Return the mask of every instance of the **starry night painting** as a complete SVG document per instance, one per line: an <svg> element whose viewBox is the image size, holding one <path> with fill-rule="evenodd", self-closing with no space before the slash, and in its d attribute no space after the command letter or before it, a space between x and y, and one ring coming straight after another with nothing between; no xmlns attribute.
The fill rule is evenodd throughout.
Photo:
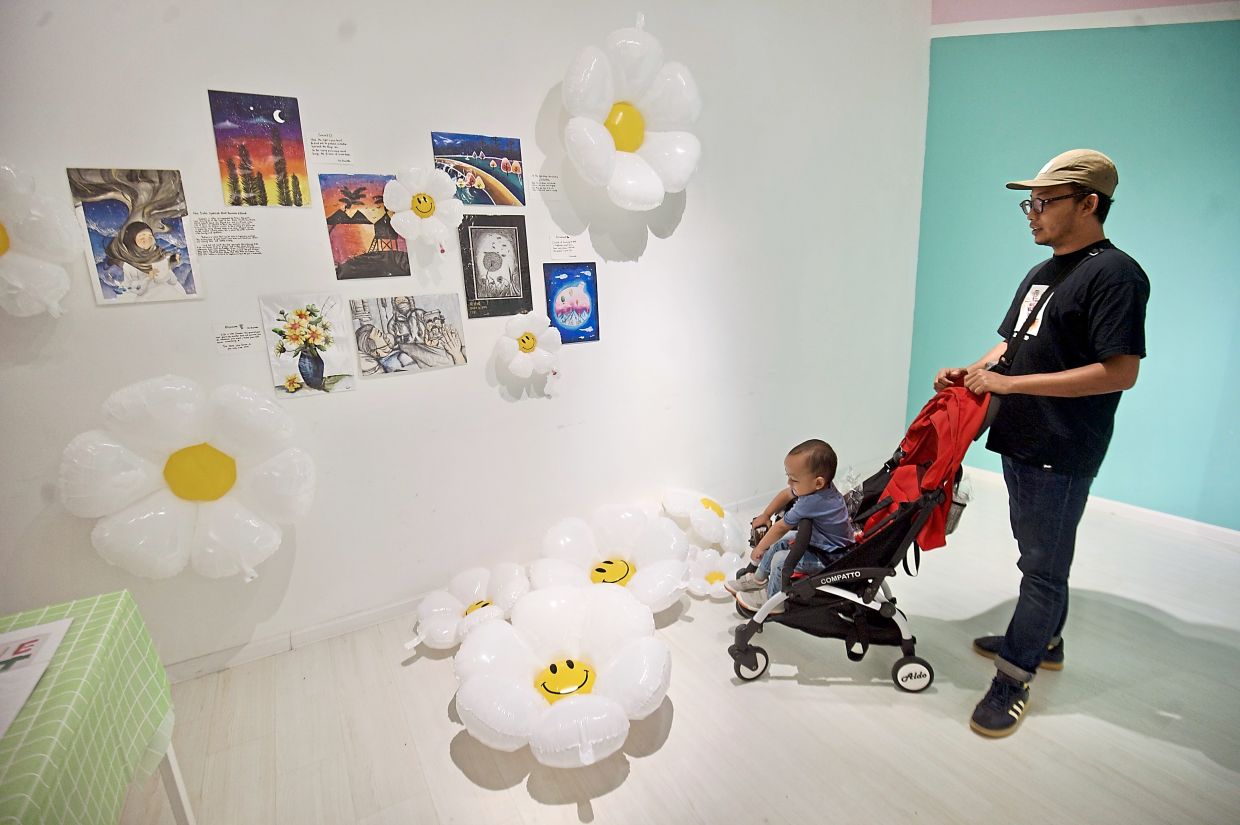
<svg viewBox="0 0 1240 825"><path fill-rule="evenodd" d="M431 132L435 167L448 173L457 187L456 197L464 204L474 206L525 206L525 199L520 139L445 132Z"/></svg>
<svg viewBox="0 0 1240 825"><path fill-rule="evenodd" d="M297 98L208 90L221 181L226 203L235 206L310 206L310 197L304 147Z"/></svg>
<svg viewBox="0 0 1240 825"><path fill-rule="evenodd" d="M599 340L599 322L596 271L594 262L581 263L543 263L549 320L560 331L562 342L567 343Z"/></svg>

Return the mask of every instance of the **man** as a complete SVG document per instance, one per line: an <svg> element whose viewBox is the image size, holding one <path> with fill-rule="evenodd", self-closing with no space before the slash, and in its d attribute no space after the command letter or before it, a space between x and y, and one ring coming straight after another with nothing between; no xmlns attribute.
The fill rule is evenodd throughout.
<svg viewBox="0 0 1240 825"><path fill-rule="evenodd" d="M934 380L936 390L961 380L970 391L1002 396L986 447L1001 454L1012 528L1019 547L1020 594L1006 634L975 639L974 650L995 660L997 671L990 689L972 714L971 726L977 733L998 738L1016 731L1029 697L1028 685L1038 667L1061 669L1064 655L1062 632L1068 609L1068 577L1074 551L1076 530L1093 480L1107 451L1120 394L1134 385L1145 349L1144 321L1150 283L1139 265L1105 238L1103 227L1119 177L1111 159L1093 150L1071 150L1051 159L1032 180L1009 182L1008 189L1031 190L1031 198L1021 203L1036 244L1052 248L1053 258L1034 267L1023 280L998 331L1003 340L970 367L941 369Z"/></svg>

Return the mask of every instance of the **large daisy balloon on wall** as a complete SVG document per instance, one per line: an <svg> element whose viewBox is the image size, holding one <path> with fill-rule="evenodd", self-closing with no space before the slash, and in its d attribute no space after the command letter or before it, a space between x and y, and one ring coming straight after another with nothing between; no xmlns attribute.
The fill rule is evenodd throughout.
<svg viewBox="0 0 1240 825"><path fill-rule="evenodd" d="M208 395L194 381L170 375L139 382L116 391L103 404L104 428L80 434L63 450L57 490L64 505L73 515L98 519L90 535L93 546L105 560L142 577L161 578L177 575L188 563L201 575L215 579L242 573L248 582L257 575L254 568L278 549L282 540L281 524L292 523L308 512L315 490L315 466L308 453L292 444L294 420L277 405L246 386L221 386Z"/></svg>
<svg viewBox="0 0 1240 825"><path fill-rule="evenodd" d="M687 556L689 545L683 533L668 519L650 517L636 508L618 508L597 513L592 524L578 517L565 518L553 525L544 537L543 557L530 564L530 582L535 589L558 586L620 585L656 613L672 606L686 586L688 574Z"/></svg>
<svg viewBox="0 0 1240 825"><path fill-rule="evenodd" d="M670 682L671 662L667 645L655 636L652 612L620 587L608 585L593 590L560 587L532 592L515 603L510 624L496 619L479 625L464 640L454 662L460 684L455 699L458 716L474 738L495 749L512 752L528 744L537 762L560 769L591 765L618 751L627 737L631 720L645 719L661 705Z"/></svg>
<svg viewBox="0 0 1240 825"><path fill-rule="evenodd" d="M467 569L453 577L446 589L431 592L419 603L416 635L405 647L411 649L421 642L434 649L449 649L456 646L469 632L480 624L492 619L504 619L518 599L529 591L529 582L523 569L515 563L501 563L490 569L479 567Z"/></svg>
<svg viewBox="0 0 1240 825"><path fill-rule="evenodd" d="M463 217L463 205L455 197L456 187L447 173L435 168L409 168L397 173L396 177L385 185L383 196L384 207L394 213L391 219L392 228L408 241L437 245L440 253L445 253L445 244L459 226Z"/></svg>
<svg viewBox="0 0 1240 825"><path fill-rule="evenodd" d="M643 19L639 16L637 27L612 31L601 48L592 45L583 50L568 68L562 87L563 103L570 116L564 135L567 153L583 179L596 186L604 186L612 202L625 210L644 211L659 207L667 193L683 191L702 153L699 139L688 130L701 112L701 102L696 84L687 68L678 62L664 62L662 47L657 39L643 30Z"/></svg>
<svg viewBox="0 0 1240 825"><path fill-rule="evenodd" d="M62 213L52 202L35 194L33 180L0 161L0 308L13 315L21 317L47 313L57 318L61 313L60 301L71 287L65 265L79 254L73 246L72 231Z"/></svg>

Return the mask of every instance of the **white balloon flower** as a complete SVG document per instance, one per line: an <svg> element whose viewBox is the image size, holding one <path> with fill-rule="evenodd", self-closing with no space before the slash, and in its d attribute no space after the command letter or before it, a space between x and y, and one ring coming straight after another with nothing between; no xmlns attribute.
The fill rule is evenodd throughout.
<svg viewBox="0 0 1240 825"><path fill-rule="evenodd" d="M449 649L456 646L473 629L485 621L506 618L514 603L529 591L529 582L523 569L515 563L502 563L489 570L482 567L470 568L454 576L446 589L431 592L419 603L416 636L406 646L409 650L423 642L432 649Z"/></svg>
<svg viewBox="0 0 1240 825"><path fill-rule="evenodd" d="M391 220L392 228L407 240L437 244L441 253L445 251L444 246L463 219L463 205L454 197L457 189L448 174L439 169L410 168L397 173L395 179L388 181L383 191L383 201L386 208L394 213Z"/></svg>
<svg viewBox="0 0 1240 825"><path fill-rule="evenodd" d="M739 554L732 552L721 553L713 548L699 549L690 559L688 589L691 594L697 597L708 597L716 599L730 598L731 594L724 588L724 582L734 576L746 563Z"/></svg>
<svg viewBox="0 0 1240 825"><path fill-rule="evenodd" d="M74 247L72 229L60 210L49 200L35 195L33 181L0 161L0 308L15 316L26 317L46 312L55 318L62 313L60 302L70 289L70 280L64 265L80 254Z"/></svg>
<svg viewBox="0 0 1240 825"><path fill-rule="evenodd" d="M257 575L253 569L279 548L283 537L279 524L293 522L307 514L313 499L316 475L314 462L304 450L291 445L295 422L286 412L251 388L233 385L219 387L208 396L194 381L174 375L141 381L116 391L103 404L104 428L80 434L65 448L60 465L58 491L65 508L77 516L98 519L90 535L93 546L105 560L143 578L164 578L178 574L189 562L198 574L216 579L242 573L248 582Z"/></svg>
<svg viewBox="0 0 1240 825"><path fill-rule="evenodd" d="M598 584L619 584L654 612L662 611L674 604L687 584L688 568L686 558L689 545L682 531L668 519L648 516L639 510L621 508L601 512L595 516L593 526L580 518L572 517L563 519L552 526L544 537L544 556L530 564L530 584L536 589L558 586L588 587Z"/></svg>
<svg viewBox="0 0 1240 825"><path fill-rule="evenodd" d="M731 552L743 556L748 546L748 527L737 515L727 512L717 500L700 492L682 488L670 488L663 493L662 502L664 511L680 526L687 531L691 542L704 548L713 548L721 552Z"/></svg>
<svg viewBox="0 0 1240 825"><path fill-rule="evenodd" d="M568 68L562 87L563 103L570 116L564 135L567 153L584 180L594 185L605 186L612 202L625 210L644 211L659 207L667 193L683 191L702 153L699 139L687 130L701 113L701 103L697 87L688 69L678 62L663 63L663 50L657 39L643 30L640 16L637 27L610 32L601 49L593 45L583 50Z"/></svg>
<svg viewBox="0 0 1240 825"><path fill-rule="evenodd" d="M513 316L507 323L504 335L497 340L496 351L499 361L514 377L528 379L535 373L542 375L548 374L556 365L557 354L563 344L559 330L551 325L546 315L530 312Z"/></svg>
<svg viewBox="0 0 1240 825"><path fill-rule="evenodd" d="M511 624L496 619L481 624L466 637L453 661L460 684L455 699L457 713L470 734L485 745L503 751L512 752L528 744L537 762L551 767L570 768L594 764L619 750L628 736L630 720L644 719L661 706L670 682L671 660L667 644L653 636L654 624L650 610L621 588L611 585L595 589L553 588L532 592L518 601L512 611Z"/></svg>

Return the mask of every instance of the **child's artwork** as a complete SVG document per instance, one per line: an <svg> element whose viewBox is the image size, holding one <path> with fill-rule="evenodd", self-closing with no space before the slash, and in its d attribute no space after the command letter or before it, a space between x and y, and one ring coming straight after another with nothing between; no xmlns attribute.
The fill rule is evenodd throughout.
<svg viewBox="0 0 1240 825"><path fill-rule="evenodd" d="M456 197L466 205L523 206L525 201L520 139L442 132L431 132L435 166L448 173L457 186Z"/></svg>
<svg viewBox="0 0 1240 825"><path fill-rule="evenodd" d="M377 376L403 372L408 373L462 365L467 362L462 331L459 296L455 294L432 294L425 295L356 299L350 301L353 320L353 333L363 376Z"/></svg>
<svg viewBox="0 0 1240 825"><path fill-rule="evenodd" d="M356 362L349 336L349 321L340 296L329 294L266 295L259 300L268 346L268 354L277 394L283 396L303 397L354 389L356 382Z"/></svg>
<svg viewBox="0 0 1240 825"><path fill-rule="evenodd" d="M459 229L468 318L476 318L513 315L532 310L532 301L524 216L465 215Z"/></svg>
<svg viewBox="0 0 1240 825"><path fill-rule="evenodd" d="M297 98L208 90L220 175L226 203L236 206L309 206L308 177Z"/></svg>
<svg viewBox="0 0 1240 825"><path fill-rule="evenodd" d="M410 265L405 239L394 230L391 223L392 212L383 204L384 186L395 176L374 174L319 174L319 181L336 276L338 280L410 275Z"/></svg>
<svg viewBox="0 0 1240 825"><path fill-rule="evenodd" d="M188 214L179 170L67 169L67 175L78 220L82 230L97 304L106 305L184 300L200 297L192 269L183 218Z"/></svg>
<svg viewBox="0 0 1240 825"><path fill-rule="evenodd" d="M563 343L599 340L599 314L595 263L543 263L549 321L559 329Z"/></svg>

